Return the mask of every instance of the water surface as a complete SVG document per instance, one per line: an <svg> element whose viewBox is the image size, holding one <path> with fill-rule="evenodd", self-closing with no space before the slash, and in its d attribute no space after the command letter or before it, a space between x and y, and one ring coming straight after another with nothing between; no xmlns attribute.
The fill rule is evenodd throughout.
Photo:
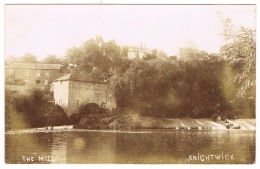
<svg viewBox="0 0 260 169"><path fill-rule="evenodd" d="M209 163L220 164L226 164L230 163L241 164L252 164L255 160L255 131L239 130L221 130L217 131L207 130L145 130L119 131L112 130L104 131L79 130L74 129L70 130L62 131L38 132L13 134L6 134L5 158L7 163L47 163L80 164L90 164L94 163L109 164L113 163L116 164L155 164L165 163L174 164L179 163L183 164L190 163L196 163L205 164Z"/></svg>

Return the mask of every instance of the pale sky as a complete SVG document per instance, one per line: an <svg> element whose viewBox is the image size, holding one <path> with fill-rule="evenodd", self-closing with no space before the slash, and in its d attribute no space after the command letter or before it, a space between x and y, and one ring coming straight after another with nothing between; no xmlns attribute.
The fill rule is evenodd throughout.
<svg viewBox="0 0 260 169"><path fill-rule="evenodd" d="M252 28L256 28L255 5L98 5L5 5L5 57L14 56L21 56L26 53L30 53L37 56L37 58L41 60L49 54L53 54L59 56L64 56L68 48L74 47L78 47L84 42L98 35L102 36L105 41L111 40L115 40L118 45L139 45L144 44L151 49L156 48L164 51L169 55L177 55L179 48L184 47L191 43L195 44L199 49L204 50L210 53L218 53L221 45L223 42L220 34L223 28L218 15L217 11L222 12L222 16L231 18L233 23L237 27L242 26Z"/></svg>

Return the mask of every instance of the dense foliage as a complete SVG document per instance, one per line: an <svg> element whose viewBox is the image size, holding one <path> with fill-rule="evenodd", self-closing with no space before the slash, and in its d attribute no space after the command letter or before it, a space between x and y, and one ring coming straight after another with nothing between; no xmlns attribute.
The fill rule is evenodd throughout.
<svg viewBox="0 0 260 169"><path fill-rule="evenodd" d="M50 102L48 100L42 91L35 89L26 94L18 94L8 90L5 91L5 113L6 125L7 129L25 128L30 127L39 127L48 126L61 125L68 124L68 117L64 111L61 107Z"/></svg>
<svg viewBox="0 0 260 169"><path fill-rule="evenodd" d="M225 38L226 42L222 47L221 50L221 55L229 61L233 66L239 70L237 74L236 75L235 80L239 82L240 83L240 87L237 93L238 97L252 97L252 90L255 90L256 80L256 30L254 30L242 27L239 31L234 31L232 28L231 20L226 18L225 23L224 32L223 34Z"/></svg>
<svg viewBox="0 0 260 169"><path fill-rule="evenodd" d="M120 52L119 47L112 41L104 42L101 36L86 42L81 47L68 50L67 58L73 63L79 65L79 71L94 75L109 82L110 86L114 91L117 99L117 105L121 110L135 112L144 116L163 117L195 117L197 118L210 117L217 114L228 118L241 117L255 117L254 100L243 98L237 99L237 91L240 87L240 83L234 80L239 73L243 71L243 67L235 66L225 59L215 54L209 54L203 51L187 49L182 49L183 54L181 59L163 59L155 55L156 51L154 49L154 56L148 56L143 60L138 59L128 60L124 55L125 51ZM254 91L252 90L251 95L254 99Z"/></svg>

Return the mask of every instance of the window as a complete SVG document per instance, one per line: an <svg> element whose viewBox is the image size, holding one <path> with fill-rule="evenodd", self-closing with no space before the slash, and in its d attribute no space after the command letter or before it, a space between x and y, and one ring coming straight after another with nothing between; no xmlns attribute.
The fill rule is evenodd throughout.
<svg viewBox="0 0 260 169"><path fill-rule="evenodd" d="M28 76L29 74L29 70L25 70L25 76Z"/></svg>
<svg viewBox="0 0 260 169"><path fill-rule="evenodd" d="M48 80L45 80L44 83L46 86L48 84Z"/></svg>
<svg viewBox="0 0 260 169"><path fill-rule="evenodd" d="M38 77L39 77L41 72L39 71L41 70L37 70L36 75Z"/></svg>
<svg viewBox="0 0 260 169"><path fill-rule="evenodd" d="M40 84L40 80L38 79L36 80L35 81L35 82L37 85Z"/></svg>
<svg viewBox="0 0 260 169"><path fill-rule="evenodd" d="M13 69L10 69L9 71L9 75L13 75Z"/></svg>
<svg viewBox="0 0 260 169"><path fill-rule="evenodd" d="M49 77L49 70L45 70L45 77Z"/></svg>

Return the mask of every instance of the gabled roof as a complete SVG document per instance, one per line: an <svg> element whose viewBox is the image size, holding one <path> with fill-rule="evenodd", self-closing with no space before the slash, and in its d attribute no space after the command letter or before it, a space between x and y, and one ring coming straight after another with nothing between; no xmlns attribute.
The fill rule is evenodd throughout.
<svg viewBox="0 0 260 169"><path fill-rule="evenodd" d="M12 69L30 69L43 70L41 69L47 70L60 69L62 65L60 64L51 64L35 63L12 63L12 64L5 66L5 68Z"/></svg>
<svg viewBox="0 0 260 169"><path fill-rule="evenodd" d="M98 79L97 78L90 75L82 74L75 72L71 73L70 73L59 78L53 81L80 81L85 82L100 83L107 84L103 81Z"/></svg>

